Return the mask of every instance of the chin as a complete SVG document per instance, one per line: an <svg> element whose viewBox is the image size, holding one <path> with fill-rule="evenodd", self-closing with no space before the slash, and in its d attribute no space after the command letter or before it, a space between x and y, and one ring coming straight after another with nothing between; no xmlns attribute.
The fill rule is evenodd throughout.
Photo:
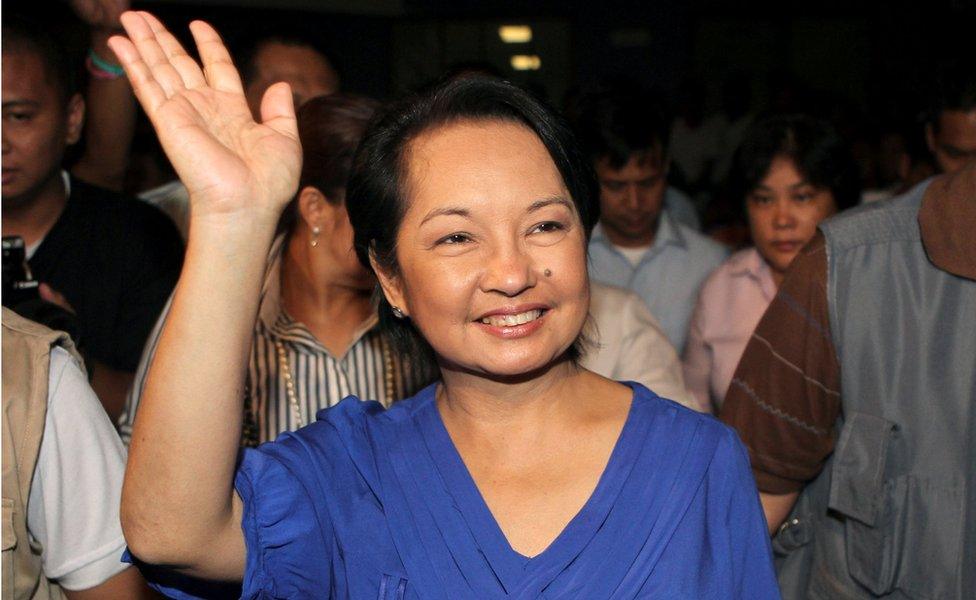
<svg viewBox="0 0 976 600"><path fill-rule="evenodd" d="M568 345L562 352L510 353L506 356L500 355L493 356L493 360L481 361L473 367L467 368L459 365L457 368L495 380L514 383L530 380L544 374L554 367L562 364L568 360L566 352Z"/></svg>

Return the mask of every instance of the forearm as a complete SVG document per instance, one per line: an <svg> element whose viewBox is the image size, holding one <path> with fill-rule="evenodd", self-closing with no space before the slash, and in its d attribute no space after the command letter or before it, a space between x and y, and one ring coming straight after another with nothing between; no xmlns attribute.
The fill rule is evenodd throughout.
<svg viewBox="0 0 976 600"><path fill-rule="evenodd" d="M241 431L243 385L266 256L275 226L273 217L246 216L193 221L185 263L147 380L146 387L134 425L122 502L122 519L126 537L135 554L147 562L185 567L188 572L234 575L236 566L211 563L228 554L207 549L240 543L239 507L234 506L233 478Z"/></svg>
<svg viewBox="0 0 976 600"><path fill-rule="evenodd" d="M85 137L82 155L72 170L79 178L109 189L121 191L127 166L130 146L134 133L136 114L135 99L128 81L125 77L102 79L90 76L86 102L87 108ZM91 50L103 61L114 64L118 63L116 56L107 45L108 38L119 31L103 27L92 30Z"/></svg>

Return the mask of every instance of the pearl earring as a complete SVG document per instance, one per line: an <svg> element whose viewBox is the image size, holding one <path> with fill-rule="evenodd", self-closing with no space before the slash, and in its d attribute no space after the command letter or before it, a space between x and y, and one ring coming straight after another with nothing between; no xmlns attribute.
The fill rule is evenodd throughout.
<svg viewBox="0 0 976 600"><path fill-rule="evenodd" d="M405 315L399 307L395 306L391 306L391 309L394 316L399 319L404 319Z"/></svg>
<svg viewBox="0 0 976 600"><path fill-rule="evenodd" d="M320 233L320 228L317 226L313 226L311 229L312 235L313 237L311 241L311 247L317 247L318 243L318 236Z"/></svg>

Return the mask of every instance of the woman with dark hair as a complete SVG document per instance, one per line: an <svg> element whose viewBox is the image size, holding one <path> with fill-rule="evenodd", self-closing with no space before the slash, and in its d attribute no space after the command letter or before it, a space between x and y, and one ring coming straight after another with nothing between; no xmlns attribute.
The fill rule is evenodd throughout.
<svg viewBox="0 0 976 600"><path fill-rule="evenodd" d="M382 291L380 318L400 347L435 360L441 380L389 409L352 398L321 414L319 421L237 457L242 371L256 309L263 261L279 212L297 184L300 152L287 85L272 86L263 100L261 125L249 118L237 75L215 31L199 21L191 24L206 76L157 20L144 13L128 13L122 20L132 41L115 37L112 43L194 202L187 262L153 365L131 449L122 509L124 527L132 552L144 561L204 579L243 580L244 597L445 598L778 597L766 531L745 453L732 432L716 421L664 400L639 385L621 385L578 367L579 337L588 313L587 238L597 218L592 176L565 125L520 88L494 79L462 78L395 106L370 127L357 154L347 194L357 253L377 274Z"/></svg>
<svg viewBox="0 0 976 600"><path fill-rule="evenodd" d="M371 271L357 260L347 209L346 186L355 150L379 103L361 96L339 93L310 99L298 110L297 123L303 158L297 194L283 210L268 260L245 382L243 445L252 446L309 424L318 410L332 406L348 395L375 399L387 406L395 400L412 394L433 379L433 370L421 364L409 365L404 355L394 352L390 340L380 330L372 295L376 283ZM140 364L118 427L124 441L129 442L149 367L163 324L168 316L168 310L161 315Z"/></svg>
<svg viewBox="0 0 976 600"><path fill-rule="evenodd" d="M820 221L858 202L859 194L857 170L842 141L828 123L808 116L775 116L759 122L750 129L736 153L730 180L730 197L742 199L746 208L753 246L735 253L708 278L702 287L690 325L683 361L686 385L702 406L719 407L731 382L734 371L752 333L773 297L793 259L814 236Z"/></svg>

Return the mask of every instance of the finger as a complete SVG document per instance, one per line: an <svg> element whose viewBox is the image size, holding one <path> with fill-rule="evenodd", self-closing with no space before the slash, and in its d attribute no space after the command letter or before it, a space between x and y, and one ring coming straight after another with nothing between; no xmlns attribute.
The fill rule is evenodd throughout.
<svg viewBox="0 0 976 600"><path fill-rule="evenodd" d="M218 33L208 24L202 21L195 21L190 24L190 29L193 36L204 67L204 73L209 84L217 90L244 95L244 91L239 74L231 58Z"/></svg>
<svg viewBox="0 0 976 600"><path fill-rule="evenodd" d="M116 55L122 66L137 98L148 116L152 119L158 107L166 101L167 97L165 92L155 79L148 67L143 61L137 50L130 40L121 36L112 36L108 42L109 46Z"/></svg>
<svg viewBox="0 0 976 600"><path fill-rule="evenodd" d="M122 21L129 38L133 44L154 78L169 98L185 87L179 74L166 57L145 17L145 13L139 12L127 12L123 17Z"/></svg>
<svg viewBox="0 0 976 600"><path fill-rule="evenodd" d="M46 302L57 305L71 313L75 312L73 308L67 300L64 295L57 291L46 283L41 283L38 287L39 297Z"/></svg>
<svg viewBox="0 0 976 600"><path fill-rule="evenodd" d="M294 139L298 139L296 115L293 96L289 84L282 82L271 85L266 91L262 99L260 108L262 123L281 133Z"/></svg>
<svg viewBox="0 0 976 600"><path fill-rule="evenodd" d="M197 62L189 56L178 40L165 27L156 17L148 13L141 13L154 34L160 47L170 63L180 76L185 87L192 89L206 86L206 80Z"/></svg>

